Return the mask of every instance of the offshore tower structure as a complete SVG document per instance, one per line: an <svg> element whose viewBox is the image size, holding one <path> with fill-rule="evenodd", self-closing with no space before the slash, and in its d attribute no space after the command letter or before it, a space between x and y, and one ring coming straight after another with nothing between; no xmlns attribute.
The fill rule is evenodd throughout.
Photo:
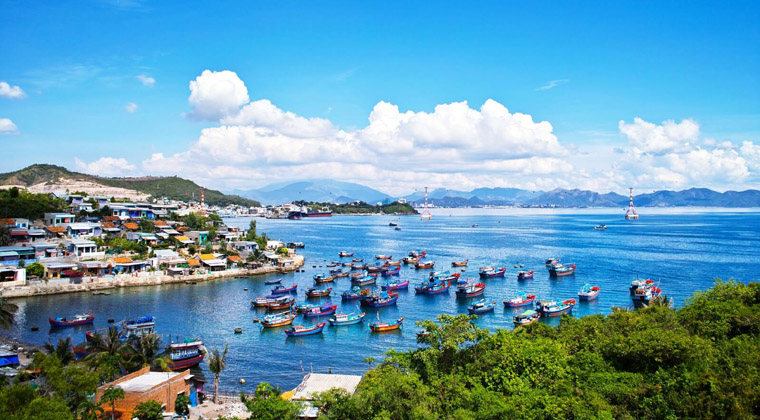
<svg viewBox="0 0 760 420"><path fill-rule="evenodd" d="M421 221L422 220L428 220L432 219L432 215L429 211L428 206L428 187L425 187L425 188L424 208L420 216Z"/></svg>
<svg viewBox="0 0 760 420"><path fill-rule="evenodd" d="M632 192L633 188L629 188L629 206L625 214L625 220L638 220L639 216L636 211L633 202L633 196Z"/></svg>

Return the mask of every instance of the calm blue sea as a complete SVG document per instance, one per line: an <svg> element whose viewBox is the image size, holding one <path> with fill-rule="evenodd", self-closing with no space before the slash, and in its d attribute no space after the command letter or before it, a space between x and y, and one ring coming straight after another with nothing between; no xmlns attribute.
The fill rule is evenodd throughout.
<svg viewBox="0 0 760 420"><path fill-rule="evenodd" d="M284 275L283 284L299 284L298 301L304 301L304 289L313 285L312 275L326 272L325 263L338 259L337 253L343 249L372 260L375 254L392 254L395 260L414 250L426 250L440 271L450 269L451 261L469 258L470 264L464 275L476 278L478 266L490 264L509 266L506 278L487 280L486 297L499 301L520 291L536 293L542 298L574 298L584 282L602 287L598 301L578 304L574 316L610 312L612 306L630 306L629 284L636 276L655 279L664 292L679 305L696 290L708 289L716 277L746 282L759 280L757 266L760 255L760 213L756 211L694 210L683 211L642 209L642 220L626 223L618 210L437 210L432 220L420 221L418 217L338 216L327 219L294 221L256 219L259 231L284 241L303 241L307 247L300 251L306 256L306 272ZM20 306L16 326L8 333L21 341L39 344L70 335L78 342L82 341L87 327L48 331L47 317L91 310L96 313L96 328L105 327L107 319L152 315L157 318L157 330L165 335L200 336L209 348L229 344L228 367L221 378L224 390L252 390L257 382L266 381L286 389L293 388L308 371L360 374L366 370L365 357L381 358L385 350L415 347L416 320L430 319L441 313L466 313L467 301L456 298L453 289L448 295L420 296L403 291L396 307L368 310L367 320L405 318L404 330L372 335L366 325L327 328L321 336L286 339L282 329L261 330L252 320L265 312L250 309L249 299L269 293L264 281L277 276L262 276L188 285L176 285L115 290L111 296L76 294L46 296L14 300ZM501 303L495 313L483 315L476 323L487 329L512 328L511 319L518 309L504 309ZM550 256L579 265L574 277L550 279L542 262ZM534 280L517 282L515 263L537 271ZM402 266L401 277L420 282L428 273ZM349 279L340 279L332 286L338 293L351 287ZM355 312L357 303L342 304L338 296L339 311ZM227 219L230 224L246 228L251 219ZM318 321L299 317L295 322L308 325ZM594 231L594 225L607 224L608 231ZM397 222L403 230L397 231L387 224ZM196 374L208 376L205 364ZM240 336L232 332L238 326L245 330ZM40 331L30 332L31 325L41 326ZM540 322L558 323L558 318Z"/></svg>

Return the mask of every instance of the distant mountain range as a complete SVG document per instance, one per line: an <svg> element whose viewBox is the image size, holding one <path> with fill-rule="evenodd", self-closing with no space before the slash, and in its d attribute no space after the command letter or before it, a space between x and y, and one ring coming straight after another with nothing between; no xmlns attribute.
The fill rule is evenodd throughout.
<svg viewBox="0 0 760 420"><path fill-rule="evenodd" d="M534 191L512 188L480 188L469 191L461 191L440 188L428 191L428 202L439 207L525 206L530 207L627 207L629 197L612 192L604 194L592 191L575 189L556 189L549 191ZM373 203L381 201L394 201L399 198L359 184L325 179L304 181L277 183L258 189L246 191L232 191L232 193L267 204L277 205L297 200L337 203L336 204L358 201ZM649 207L702 206L707 207L760 207L760 191L755 190L718 192L704 188L693 188L688 190L678 191L670 191L666 190L636 195L634 201L636 206ZM412 204L421 205L424 201L424 191L417 191L403 197Z"/></svg>

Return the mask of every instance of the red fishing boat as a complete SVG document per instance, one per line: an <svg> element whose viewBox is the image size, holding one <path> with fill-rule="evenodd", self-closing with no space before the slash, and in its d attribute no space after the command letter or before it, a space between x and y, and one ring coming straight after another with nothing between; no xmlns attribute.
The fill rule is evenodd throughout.
<svg viewBox="0 0 760 420"><path fill-rule="evenodd" d="M526 271L522 271L522 270L518 272L517 277L518 280L524 280L533 279L534 271L535 270Z"/></svg>
<svg viewBox="0 0 760 420"><path fill-rule="evenodd" d="M578 294L580 301L588 301L593 300L597 298L600 291L600 288L597 286L592 286L586 283L579 292Z"/></svg>
<svg viewBox="0 0 760 420"><path fill-rule="evenodd" d="M304 311L303 313L305 317L315 317L329 315L334 314L337 308L337 305L330 303L326 303L321 306Z"/></svg>
<svg viewBox="0 0 760 420"><path fill-rule="evenodd" d="M536 295L532 294L524 294L524 293L509 299L505 299L503 302L505 306L510 307L516 307L525 306L530 304L535 301Z"/></svg>
<svg viewBox="0 0 760 420"><path fill-rule="evenodd" d="M459 285L456 291L456 296L463 298L469 298L478 296L483 295L487 284L481 282L477 283L469 281L464 284Z"/></svg>

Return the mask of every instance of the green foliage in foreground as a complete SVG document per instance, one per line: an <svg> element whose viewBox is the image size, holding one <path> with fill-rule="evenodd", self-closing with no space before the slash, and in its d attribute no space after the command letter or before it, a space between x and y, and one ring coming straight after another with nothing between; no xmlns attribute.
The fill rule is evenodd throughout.
<svg viewBox="0 0 760 420"><path fill-rule="evenodd" d="M591 419L670 419L683 418L708 419L757 418L760 414L760 283L743 284L718 281L711 290L696 293L682 309L675 310L665 306L654 306L636 311L616 310L608 316L596 315L579 319L564 316L556 329L539 322L513 331L502 330L492 334L473 325L468 315L439 315L437 323L429 321L418 322L431 334L419 339L424 346L407 352L388 352L385 362L367 373L353 397L336 389L322 394L317 402L322 408L321 419Z"/></svg>

